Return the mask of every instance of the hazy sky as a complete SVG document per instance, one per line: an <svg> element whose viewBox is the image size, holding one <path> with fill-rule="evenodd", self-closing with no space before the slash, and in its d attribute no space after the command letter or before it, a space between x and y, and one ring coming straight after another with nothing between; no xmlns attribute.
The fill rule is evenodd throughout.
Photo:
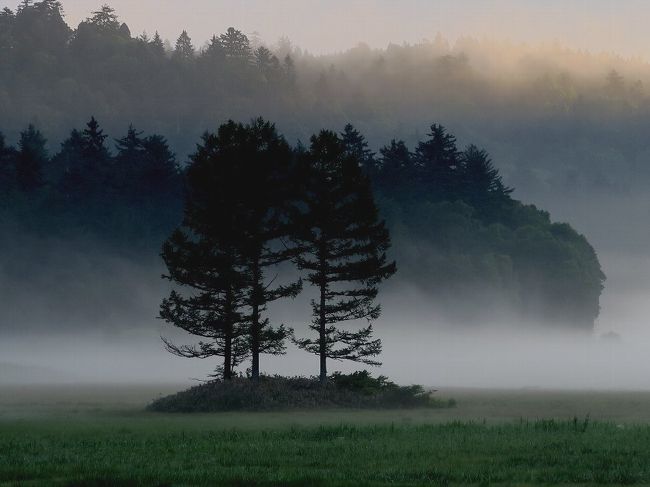
<svg viewBox="0 0 650 487"><path fill-rule="evenodd" d="M284 34L298 45L314 53L343 50L362 41L381 48L390 42L414 42L425 38L433 39L438 31L452 40L464 35L532 42L556 40L573 47L598 51L615 51L628 56L639 56L650 60L650 35L647 30L647 20L650 16L650 3L646 0L185 0L63 0L68 21L74 26L102 3L109 2L129 25L133 33L160 31L165 38L174 40L182 29L187 29L198 46L215 33L220 33L232 25L248 33L257 32L266 41L273 42ZM18 0L0 0L0 7L16 8Z"/></svg>

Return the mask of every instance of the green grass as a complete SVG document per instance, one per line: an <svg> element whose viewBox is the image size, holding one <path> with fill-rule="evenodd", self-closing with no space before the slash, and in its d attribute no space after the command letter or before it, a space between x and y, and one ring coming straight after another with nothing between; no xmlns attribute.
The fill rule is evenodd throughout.
<svg viewBox="0 0 650 487"><path fill-rule="evenodd" d="M96 422L20 422L0 428L0 479L4 482L20 482L47 485L91 485L102 480L111 484L156 485L303 485L391 485L517 483L544 484L597 483L626 484L650 482L650 426L621 428L610 424L590 424L584 431L581 424L551 420L497 425L457 422L448 424L355 426L351 425L275 428L260 430L232 428L210 428L204 419L184 418L180 419L137 417L133 418L103 418Z"/></svg>
<svg viewBox="0 0 650 487"><path fill-rule="evenodd" d="M622 411L645 413L649 397L641 393L572 393L457 392L458 407L452 410L290 412L286 413L159 414L142 412L143 398L134 389L119 395L119 388L93 391L96 398L87 390L63 391L54 389L37 391L0 389L0 485L85 485L89 486L134 485L538 485L613 485L650 484L650 426L629 414L622 422L609 422L605 405L615 417ZM577 410L593 404L596 421L551 414L544 420L539 414L546 404L551 412ZM510 417L506 417L502 407L508 397Z"/></svg>

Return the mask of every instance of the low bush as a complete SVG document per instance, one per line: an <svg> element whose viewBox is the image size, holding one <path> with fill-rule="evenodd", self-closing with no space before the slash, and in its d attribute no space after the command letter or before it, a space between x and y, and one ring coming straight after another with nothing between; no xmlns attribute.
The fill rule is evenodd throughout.
<svg viewBox="0 0 650 487"><path fill-rule="evenodd" d="M216 380L199 385L178 393L155 400L146 408L150 411L187 413L192 412L248 411L264 411L294 409L359 408L410 408L453 407L456 402L435 400L422 386L399 386L389 381L384 377L372 378L368 372L364 371L347 375L335 373L324 386L315 378L270 376L261 377L259 382L255 383L246 378L236 378L230 381Z"/></svg>

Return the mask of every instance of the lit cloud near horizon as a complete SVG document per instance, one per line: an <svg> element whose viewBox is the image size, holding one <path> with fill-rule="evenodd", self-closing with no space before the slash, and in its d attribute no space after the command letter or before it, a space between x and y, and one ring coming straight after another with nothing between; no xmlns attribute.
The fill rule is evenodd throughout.
<svg viewBox="0 0 650 487"><path fill-rule="evenodd" d="M193 0L185 3L174 0L63 0L67 21L75 26L103 3L112 5L134 34L159 30L161 34L172 42L184 28L189 32L196 45L200 46L215 33L221 33L230 25L249 33L256 33L270 44L285 35L297 45L315 54L341 51L363 42L373 47L384 47L390 43L414 42L434 38L438 32L450 40L465 36L531 43L558 42L569 47L597 52L615 52L627 57L637 57L650 61L650 37L647 32L646 20L650 15L650 3L642 0L402 0L269 0ZM0 7L16 8L17 0L0 0Z"/></svg>

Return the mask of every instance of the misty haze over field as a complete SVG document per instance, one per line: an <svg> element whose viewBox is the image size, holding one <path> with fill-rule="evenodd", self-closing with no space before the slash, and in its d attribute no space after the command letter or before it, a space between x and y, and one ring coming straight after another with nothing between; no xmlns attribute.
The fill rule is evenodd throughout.
<svg viewBox="0 0 650 487"><path fill-rule="evenodd" d="M380 372L401 383L418 383L435 386L650 389L650 142L650 58L646 30L650 6L640 1L522 1L340 1L217 2L197 0L186 11L177 1L112 1L133 36L159 30L171 48L181 30L187 29L199 51L211 37L233 25L275 52L294 56L298 86L280 99L254 85L249 93L230 97L227 87L202 99L192 90L172 83L164 96L178 96L168 111L146 95L147 85L101 85L94 94L89 87L104 75L79 76L56 73L47 89L13 78L0 88L0 128L12 144L27 123L34 122L45 134L52 154L71 130L96 115L112 138L121 137L130 122L148 133L157 131L168 137L180 163L194 147L201 132L231 117L245 121L260 114L275 122L291 142L305 141L319 128L339 130L350 121L366 135L374 152L394 138L403 138L412 150L434 121L443 124L458 137L459 148L474 143L487 150L517 199L548 211L554 221L567 222L587 238L596 251L607 279L593 333L565 332L559 327L542 328L506 308L471 326L449 319L422 290L399 281L388 283L380 292L383 314L374 327L385 343ZM160 336L184 338L156 317L162 298L170 288L159 276L165 271L156 246L145 259L109 249L93 250L96 243L85 235L71 242L54 236L25 236L0 260L0 321L0 382L84 381L179 382L212 374L216 362L179 359L164 352ZM317 359L290 346L288 357L262 357L262 371L281 374L317 373ZM293 302L270 307L273 320L293 326L302 337L310 315L308 292ZM63 4L68 24L73 28L103 2L68 0ZM5 231L0 241L8 243L15 235ZM0 7L16 8L15 2L0 1ZM361 368L342 363L341 371ZM125 73L136 73L129 59Z"/></svg>

